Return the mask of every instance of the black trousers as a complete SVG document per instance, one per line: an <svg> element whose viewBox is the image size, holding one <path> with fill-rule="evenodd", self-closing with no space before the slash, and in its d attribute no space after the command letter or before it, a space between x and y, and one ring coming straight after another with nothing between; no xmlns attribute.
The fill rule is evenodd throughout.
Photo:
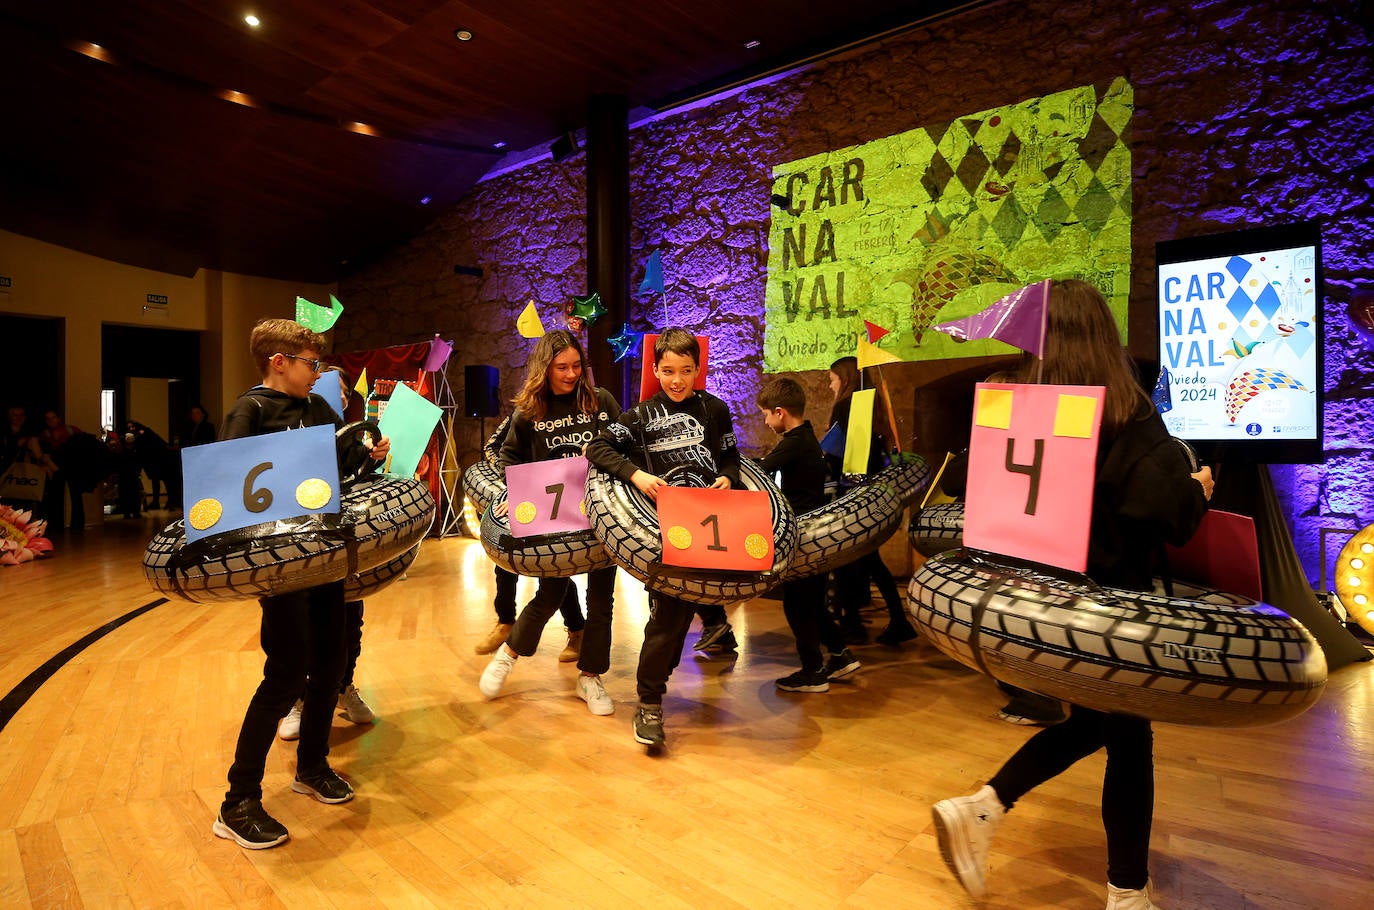
<svg viewBox="0 0 1374 910"><path fill-rule="evenodd" d="M353 684L356 664L360 654L364 620L364 600L347 601L344 606L344 613L346 645L346 661L340 684L340 691Z"/></svg>
<svg viewBox="0 0 1374 910"><path fill-rule="evenodd" d="M616 568L613 566L587 574L587 613L578 667L584 673L600 675L608 670ZM570 590L572 602L576 603L575 587L570 578L541 578L535 596L520 612L506 643L517 655L527 657L535 654L544 628L552 615L568 602Z"/></svg>
<svg viewBox="0 0 1374 910"><path fill-rule="evenodd" d="M278 721L304 692L300 737L297 746L297 773L312 773L327 763L329 734L343 674L347 651L342 581L284 595L262 598L261 645L265 655L263 678L250 701L238 737L233 763L229 771L226 801L261 797L267 755L275 738Z"/></svg>
<svg viewBox="0 0 1374 910"><path fill-rule="evenodd" d="M639 702L644 705L660 705L667 688L667 681L679 663L687 632L699 606L675 597L652 592L649 596L650 613L644 632L644 638L637 670L637 690Z"/></svg>
<svg viewBox="0 0 1374 910"><path fill-rule="evenodd" d="M820 648L823 643L831 654L838 654L844 647L843 636L826 606L826 587L823 576L799 579L784 583L782 594L784 615L795 637L797 651L803 670L816 671L822 668L824 661Z"/></svg>
<svg viewBox="0 0 1374 910"><path fill-rule="evenodd" d="M493 565L496 593L493 605L497 616L497 621L503 624L514 624L516 620L516 601L519 576L504 569L498 565ZM575 586L569 584L564 601L559 606L559 610L562 615L565 627L571 632L583 631L585 622Z"/></svg>
<svg viewBox="0 0 1374 910"><path fill-rule="evenodd" d="M1148 853L1152 822L1154 786L1152 752L1152 731L1148 720L1071 706L1067 721L1038 731L989 781L1004 806L1009 810L1020 797L1045 781L1055 777L1081 759L1105 747L1107 753L1101 809L1108 850L1108 881L1120 888L1143 889L1148 879Z"/></svg>
<svg viewBox="0 0 1374 910"><path fill-rule="evenodd" d="M834 574L837 600L839 604L842 623L856 628L861 626L859 609L870 601L870 581L877 585L888 608L890 622L902 623L907 622L903 601L892 575L882 560L879 550L874 550L850 563L835 569Z"/></svg>

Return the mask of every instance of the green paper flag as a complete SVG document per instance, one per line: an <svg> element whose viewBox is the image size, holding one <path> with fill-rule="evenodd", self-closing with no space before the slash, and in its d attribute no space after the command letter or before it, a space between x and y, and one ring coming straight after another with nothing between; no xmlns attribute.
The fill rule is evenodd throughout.
<svg viewBox="0 0 1374 910"><path fill-rule="evenodd" d="M413 476L443 410L402 383L398 382L378 423L381 433L391 439L390 461L386 468L386 473L406 477Z"/></svg>
<svg viewBox="0 0 1374 910"><path fill-rule="evenodd" d="M330 309L320 306L302 297L296 297L296 312L295 321L314 332L322 333L331 329L343 312L343 305L330 293Z"/></svg>

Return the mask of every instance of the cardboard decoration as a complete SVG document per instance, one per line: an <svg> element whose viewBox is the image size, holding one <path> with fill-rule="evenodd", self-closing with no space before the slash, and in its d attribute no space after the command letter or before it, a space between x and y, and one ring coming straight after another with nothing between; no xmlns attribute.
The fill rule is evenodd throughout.
<svg viewBox="0 0 1374 910"><path fill-rule="evenodd" d="M382 434L390 439L391 447L386 472L394 475L408 477L413 476L442 414L442 409L403 383L397 382L378 422L378 427Z"/></svg>
<svg viewBox="0 0 1374 910"><path fill-rule="evenodd" d="M1104 387L979 383L976 388L965 511L964 541L967 546L1082 572L1087 566L1088 538L1099 432L1105 396Z"/></svg>
<svg viewBox="0 0 1374 910"><path fill-rule="evenodd" d="M586 530L590 528L585 502L588 462L584 456L547 460L506 467L510 532L517 538L570 531Z"/></svg>
<svg viewBox="0 0 1374 910"><path fill-rule="evenodd" d="M310 392L324 398L341 420L346 420L345 413L347 402L345 389L346 385L343 375L339 370L332 368L320 373Z"/></svg>
<svg viewBox="0 0 1374 910"><path fill-rule="evenodd" d="M1251 517L1218 510L1209 510L1191 539L1182 547L1165 546L1171 576L1260 600L1264 600L1255 522Z"/></svg>
<svg viewBox="0 0 1374 910"><path fill-rule="evenodd" d="M185 534L187 542L253 525L305 515L337 513L340 507L339 479L334 427L322 425L206 444L183 449Z"/></svg>
<svg viewBox="0 0 1374 910"><path fill-rule="evenodd" d="M773 565L774 542L772 518L768 494L760 491L680 487L662 487L657 493L657 510L662 540L662 564L681 567L717 570L768 571Z"/></svg>
<svg viewBox="0 0 1374 910"><path fill-rule="evenodd" d="M876 394L874 389L866 389L853 392L851 396L851 404L846 434L846 440L842 464L842 473L846 475L867 475L871 452L873 433L872 421Z"/></svg>
<svg viewBox="0 0 1374 910"><path fill-rule="evenodd" d="M661 389L655 373L654 346L660 335L656 333L644 333L643 338L643 355L642 360L640 402L649 399ZM693 386L697 390L705 390L708 365L709 337L697 335L696 338L700 347L700 358Z"/></svg>

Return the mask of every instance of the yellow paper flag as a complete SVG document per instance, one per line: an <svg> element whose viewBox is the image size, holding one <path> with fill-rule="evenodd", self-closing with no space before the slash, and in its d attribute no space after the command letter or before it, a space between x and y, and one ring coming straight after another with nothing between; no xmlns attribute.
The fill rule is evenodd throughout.
<svg viewBox="0 0 1374 910"><path fill-rule="evenodd" d="M872 424L875 396L875 390L867 389L854 392L851 397L851 406L847 431L847 438L842 467L842 472L847 475L853 474L862 475L867 473L872 439Z"/></svg>
<svg viewBox="0 0 1374 910"><path fill-rule="evenodd" d="M540 338L546 333L535 306L534 301L530 300L517 320L516 326L521 336L527 338Z"/></svg>
<svg viewBox="0 0 1374 910"><path fill-rule="evenodd" d="M857 358L859 370L861 369L886 363L902 362L897 356L866 340L864 332L857 332Z"/></svg>
<svg viewBox="0 0 1374 910"><path fill-rule="evenodd" d="M361 397L366 398L368 394L368 384L366 368L364 367L353 389L358 392Z"/></svg>

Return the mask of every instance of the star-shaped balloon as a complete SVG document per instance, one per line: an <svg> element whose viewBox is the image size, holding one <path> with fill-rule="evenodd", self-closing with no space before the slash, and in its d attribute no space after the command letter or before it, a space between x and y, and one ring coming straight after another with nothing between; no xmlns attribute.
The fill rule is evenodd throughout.
<svg viewBox="0 0 1374 910"><path fill-rule="evenodd" d="M614 362L620 362L629 354L631 350L637 348L643 334L629 329L628 324L623 324L619 334L607 337L607 341L615 353Z"/></svg>
<svg viewBox="0 0 1374 910"><path fill-rule="evenodd" d="M580 319L588 326L593 325L602 316L609 312L602 302L598 292L593 292L585 297L574 296L570 314L572 318Z"/></svg>

